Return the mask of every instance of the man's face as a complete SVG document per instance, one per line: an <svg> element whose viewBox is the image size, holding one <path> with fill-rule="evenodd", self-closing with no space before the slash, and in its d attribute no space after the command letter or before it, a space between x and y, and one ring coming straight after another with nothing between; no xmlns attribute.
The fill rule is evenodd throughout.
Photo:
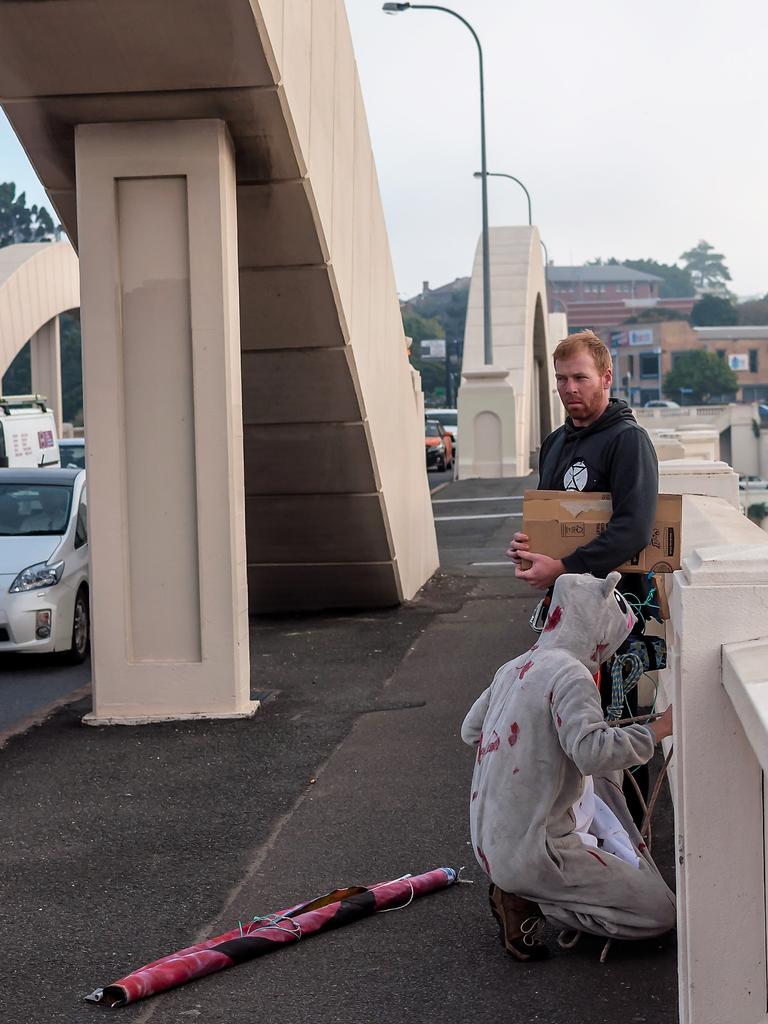
<svg viewBox="0 0 768 1024"><path fill-rule="evenodd" d="M555 365L555 373L559 396L567 412L576 427L587 426L596 420L606 410L609 400L612 374L610 370L602 374L598 371L591 353L588 349L580 349L567 359L558 359Z"/></svg>

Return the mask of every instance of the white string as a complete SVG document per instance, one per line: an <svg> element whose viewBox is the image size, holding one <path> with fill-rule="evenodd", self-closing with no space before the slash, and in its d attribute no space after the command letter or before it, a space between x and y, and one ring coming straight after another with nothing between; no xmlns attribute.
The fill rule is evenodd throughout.
<svg viewBox="0 0 768 1024"><path fill-rule="evenodd" d="M415 899L415 891L409 875L393 881L407 881L410 889L410 895L408 900L400 906L387 908L377 911L377 913L384 913L404 909ZM373 888L378 888L381 886L376 886ZM392 884L390 883L381 883L384 884Z"/></svg>
<svg viewBox="0 0 768 1024"><path fill-rule="evenodd" d="M238 923L241 938L248 937L256 931L278 930L282 932L287 930L280 925L287 923L290 927L291 934L295 936L298 941L302 938L302 929L300 924L296 919L284 916L276 915L271 915L267 918L261 917L255 917L247 924L244 932L242 924L239 920ZM267 924L261 924L265 921L271 921Z"/></svg>

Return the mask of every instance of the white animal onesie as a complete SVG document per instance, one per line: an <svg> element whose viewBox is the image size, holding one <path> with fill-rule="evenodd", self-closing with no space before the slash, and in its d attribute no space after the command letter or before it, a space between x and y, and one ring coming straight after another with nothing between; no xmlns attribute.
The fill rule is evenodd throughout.
<svg viewBox="0 0 768 1024"><path fill-rule="evenodd" d="M547 623L537 642L525 654L503 665L467 714L462 727L462 740L477 747L470 802L471 837L476 857L491 881L502 889L538 903L544 915L564 926L603 936L632 939L660 935L675 925L675 897L663 880L629 814L621 788L621 770L649 761L654 752L654 735L642 724L619 728L606 724L593 676L599 665L613 654L631 631L635 617L615 588L621 574L613 572L604 581L588 575L565 574L555 582ZM613 813L624 830L618 842L629 841L638 861L610 853L611 843L588 847L578 835L573 807L585 792L585 776L593 776L594 793Z"/></svg>

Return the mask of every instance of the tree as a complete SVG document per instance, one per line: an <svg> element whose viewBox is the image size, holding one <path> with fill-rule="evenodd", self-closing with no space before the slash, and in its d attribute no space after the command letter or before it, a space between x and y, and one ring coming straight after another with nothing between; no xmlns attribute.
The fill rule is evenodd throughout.
<svg viewBox="0 0 768 1024"><path fill-rule="evenodd" d="M651 274L661 278L663 283L659 286L659 298L685 297L694 296L695 288L693 278L689 270L673 264L666 264L647 258L622 261L622 265L635 270Z"/></svg>
<svg viewBox="0 0 768 1024"><path fill-rule="evenodd" d="M413 340L413 347L416 352L420 352L420 341L427 339L434 339L446 337L444 330L438 319L428 319L406 306L402 310L404 333Z"/></svg>
<svg viewBox="0 0 768 1024"><path fill-rule="evenodd" d="M684 261L696 284L702 289L712 288L725 290L727 281L731 281L731 275L725 263L725 258L723 254L715 252L714 247L704 240L700 240L696 246L680 255L680 259Z"/></svg>
<svg viewBox="0 0 768 1024"><path fill-rule="evenodd" d="M738 312L729 299L710 294L704 296L694 304L691 314L691 323L696 326L724 326L735 325L740 321Z"/></svg>
<svg viewBox="0 0 768 1024"><path fill-rule="evenodd" d="M28 208L26 204L26 196L23 191L17 198L15 182L0 183L0 247L23 242L50 241L54 235L54 225L50 215L45 207L32 206Z"/></svg>
<svg viewBox="0 0 768 1024"><path fill-rule="evenodd" d="M695 404L703 403L714 397L734 395L739 387L736 375L725 362L716 355L702 349L683 352L678 355L673 369L664 377L663 388L664 394L671 398L679 397L681 388L691 389L690 399Z"/></svg>
<svg viewBox="0 0 768 1024"><path fill-rule="evenodd" d="M678 310L667 308L652 307L644 310L638 314L634 314L623 321L623 325L628 325L661 322L673 320L689 320L686 316Z"/></svg>

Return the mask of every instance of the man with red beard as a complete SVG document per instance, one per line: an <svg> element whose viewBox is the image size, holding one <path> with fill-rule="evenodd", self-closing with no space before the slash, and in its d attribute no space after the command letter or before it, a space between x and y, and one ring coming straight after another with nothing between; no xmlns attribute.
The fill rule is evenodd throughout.
<svg viewBox="0 0 768 1024"><path fill-rule="evenodd" d="M648 545L656 516L658 489L658 465L655 451L646 431L639 426L626 402L610 397L612 366L610 351L592 330L571 335L559 343L553 354L557 389L566 412L565 423L544 439L539 456L539 490L611 492L612 515L605 532L561 560L529 550L529 538L522 531L515 534L506 553L516 564L516 576L538 589L551 588L557 578L564 573L588 573L603 578ZM617 590L643 602L650 588L644 574L624 574ZM611 701L610 675L604 668L601 679L601 696L604 709ZM643 816L633 791L626 791L634 819L639 822ZM647 770L644 766L635 776L644 794L647 790ZM630 693L630 708L636 713L637 691ZM521 557L532 564L527 570L520 567Z"/></svg>

